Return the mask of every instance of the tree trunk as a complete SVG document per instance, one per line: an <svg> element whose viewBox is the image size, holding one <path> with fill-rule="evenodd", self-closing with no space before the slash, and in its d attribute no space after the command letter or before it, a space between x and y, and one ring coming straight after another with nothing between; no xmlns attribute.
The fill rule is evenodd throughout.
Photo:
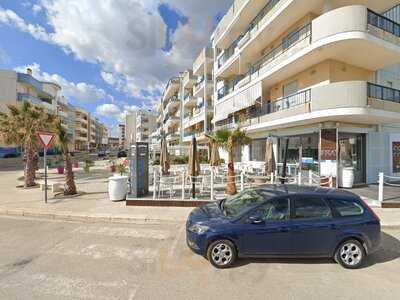
<svg viewBox="0 0 400 300"><path fill-rule="evenodd" d="M237 191L235 181L235 175L233 157L233 153L231 148L228 152L228 173L226 193L229 195L233 195L237 193Z"/></svg>
<svg viewBox="0 0 400 300"><path fill-rule="evenodd" d="M65 176L65 184L64 195L73 195L77 194L76 185L75 185L73 169L72 168L72 161L69 153L68 154L68 151L64 152L64 156Z"/></svg>
<svg viewBox="0 0 400 300"><path fill-rule="evenodd" d="M25 181L24 186L26 188L30 187L35 186L35 160L34 155L35 153L33 148L31 144L27 143L25 146L25 157L26 159L24 173L24 177Z"/></svg>

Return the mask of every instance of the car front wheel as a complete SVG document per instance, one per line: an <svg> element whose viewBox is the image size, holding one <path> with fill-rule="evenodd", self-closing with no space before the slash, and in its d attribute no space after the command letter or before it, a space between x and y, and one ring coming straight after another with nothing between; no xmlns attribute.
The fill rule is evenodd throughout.
<svg viewBox="0 0 400 300"><path fill-rule="evenodd" d="M337 250L335 256L335 260L344 267L350 269L356 269L363 265L366 257L366 253L364 247L359 241L355 240L347 240L340 245Z"/></svg>
<svg viewBox="0 0 400 300"><path fill-rule="evenodd" d="M208 248L207 254L207 258L214 267L219 268L227 268L233 265L236 260L237 256L237 252L234 244L228 240L218 240L210 244Z"/></svg>

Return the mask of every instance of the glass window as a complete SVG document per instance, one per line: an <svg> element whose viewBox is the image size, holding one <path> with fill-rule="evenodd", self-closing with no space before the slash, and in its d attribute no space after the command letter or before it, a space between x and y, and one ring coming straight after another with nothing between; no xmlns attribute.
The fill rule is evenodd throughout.
<svg viewBox="0 0 400 300"><path fill-rule="evenodd" d="M269 199L272 195L265 192L259 192L256 190L245 190L245 191L230 197L221 203L221 208L226 215L230 217L236 217L249 208L255 205L261 204L264 201Z"/></svg>
<svg viewBox="0 0 400 300"><path fill-rule="evenodd" d="M266 145L266 139L261 139L263 140L254 140L251 142L250 151L251 149L250 160L253 161L265 161Z"/></svg>
<svg viewBox="0 0 400 300"><path fill-rule="evenodd" d="M269 201L264 205L256 209L254 213L258 216L263 217L261 218L265 221L274 221L285 220L289 219L290 212L289 207L289 200L287 199L274 199Z"/></svg>
<svg viewBox="0 0 400 300"><path fill-rule="evenodd" d="M333 199L328 200L330 201L332 205L336 210L338 212L340 216L344 217L349 216L357 216L361 215L365 212L364 211L363 207L359 204L353 201L349 200Z"/></svg>
<svg viewBox="0 0 400 300"><path fill-rule="evenodd" d="M321 218L331 218L332 216L330 208L324 200L320 198L306 197L299 197L295 199L295 218L298 219Z"/></svg>

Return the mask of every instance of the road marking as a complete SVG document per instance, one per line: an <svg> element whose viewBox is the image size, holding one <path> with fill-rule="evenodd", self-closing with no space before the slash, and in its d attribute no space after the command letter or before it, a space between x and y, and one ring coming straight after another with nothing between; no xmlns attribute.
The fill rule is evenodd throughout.
<svg viewBox="0 0 400 300"><path fill-rule="evenodd" d="M174 240L168 253L167 259L169 260L174 257L175 252L180 238L186 227L186 226L184 223L179 229L179 230Z"/></svg>
<svg viewBox="0 0 400 300"><path fill-rule="evenodd" d="M121 294L124 294L124 290L126 290L127 299L133 299L132 296L134 297L139 286L138 284L128 284L125 280L119 281L110 281L104 282L92 281L81 278L61 276L60 275L52 276L47 274L39 273L40 274L26 275L21 275L12 282L4 282L0 283L0 290L4 291L11 288L16 289L28 289L32 288L32 293L61 297L84 299L111 300L121 299Z"/></svg>
<svg viewBox="0 0 400 300"><path fill-rule="evenodd" d="M141 238L164 240L170 237L170 232L165 230L140 229L136 229L120 227L97 227L85 226L81 226L72 231L75 233L100 235L124 237Z"/></svg>
<svg viewBox="0 0 400 300"><path fill-rule="evenodd" d="M131 261L135 259L139 259L144 261L150 263L154 262L156 257L158 253L158 249L148 248L136 248L138 247L131 248L102 244L93 244L82 248L81 246L77 245L72 245L60 244L48 251L48 253L52 254L74 256L72 255L83 256L87 256L91 258L96 260L101 259L119 258L125 260Z"/></svg>

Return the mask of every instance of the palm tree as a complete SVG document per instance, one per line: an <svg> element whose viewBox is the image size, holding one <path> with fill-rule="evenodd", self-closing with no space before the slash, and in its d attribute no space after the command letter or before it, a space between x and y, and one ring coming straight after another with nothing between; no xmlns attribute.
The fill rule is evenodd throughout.
<svg viewBox="0 0 400 300"><path fill-rule="evenodd" d="M236 194L237 190L235 182L235 174L233 156L233 152L236 146L241 145L245 145L250 144L251 140L246 134L246 132L241 130L239 127L232 131L226 129L222 129L218 130L214 133L213 139L217 142L218 145L225 149L228 153L228 171L227 186L226 190L227 194L232 195Z"/></svg>
<svg viewBox="0 0 400 300"><path fill-rule="evenodd" d="M24 179L24 188L35 186L35 172L36 170L35 157L38 147L38 143L36 133L41 130L45 130L49 128L53 121L53 117L46 113L43 108L31 105L29 102L25 102L21 105L8 105L8 114L0 112L0 134L6 144L20 146L23 148L25 156Z"/></svg>
<svg viewBox="0 0 400 300"><path fill-rule="evenodd" d="M55 133L56 141L57 144L60 148L63 155L65 171L65 182L64 195L73 195L77 194L76 186L74 179L74 174L72 168L72 161L70 153L69 148L70 139L66 130L62 125L61 119L56 118L54 123L54 127L53 129Z"/></svg>

